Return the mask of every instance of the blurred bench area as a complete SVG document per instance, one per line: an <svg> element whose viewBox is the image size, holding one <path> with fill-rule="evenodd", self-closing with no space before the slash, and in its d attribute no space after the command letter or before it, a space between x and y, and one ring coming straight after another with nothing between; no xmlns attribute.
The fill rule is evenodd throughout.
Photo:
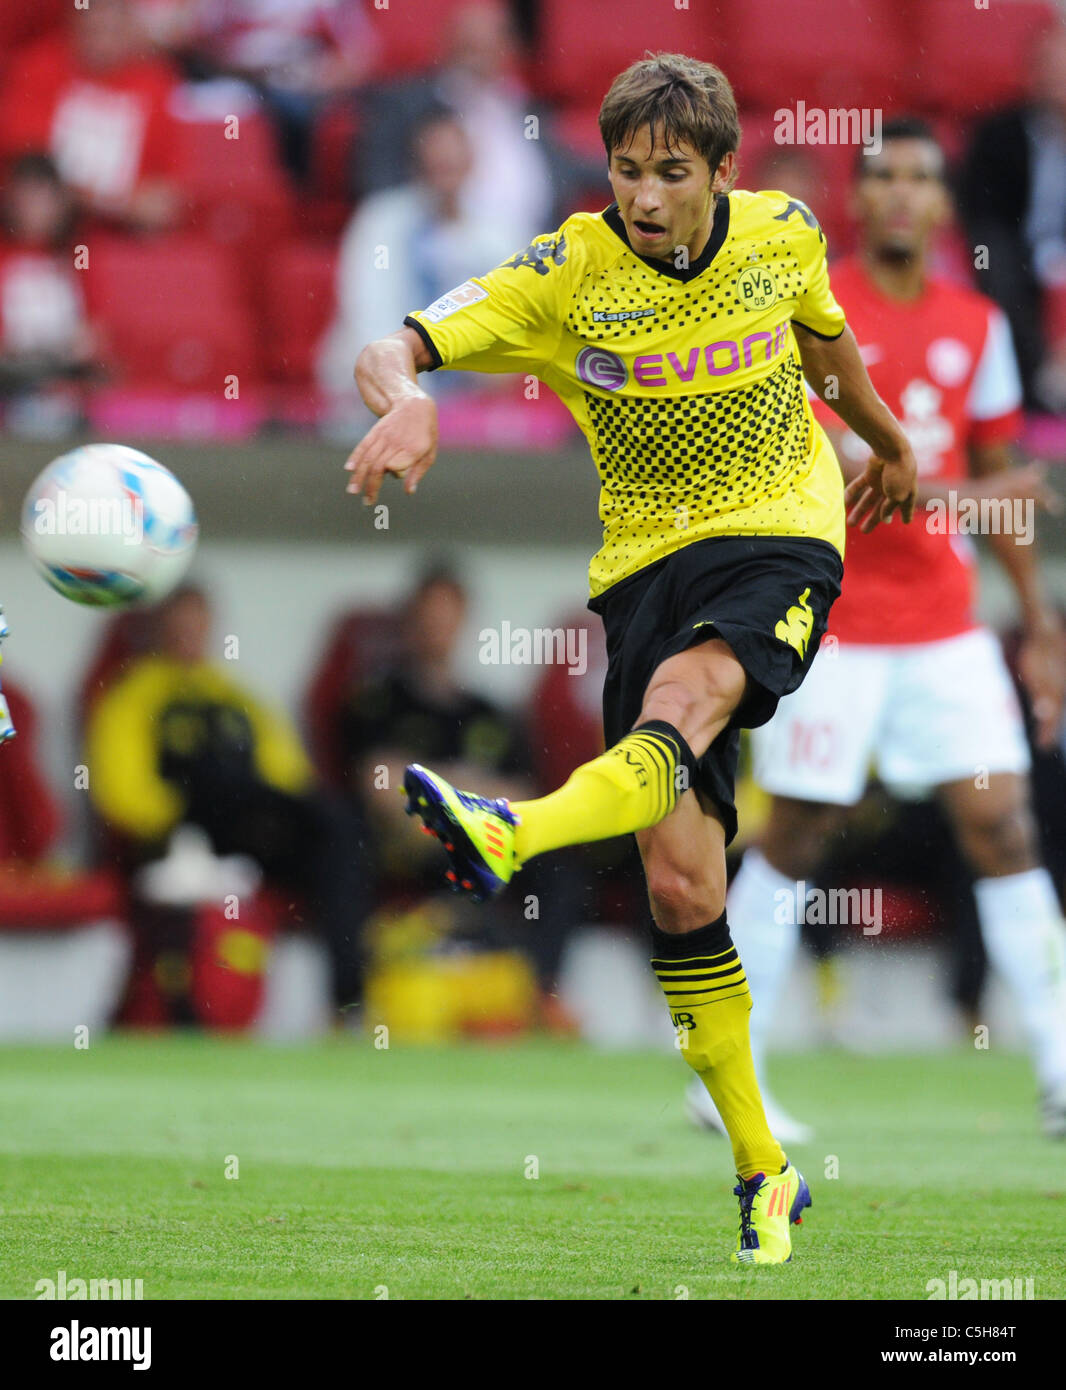
<svg viewBox="0 0 1066 1390"><path fill-rule="evenodd" d="M1066 254L1034 259L1021 234L1027 188L1003 184L1003 153L1027 111L1066 103L1066 44L1059 5L1042 0L690 0L90 0L5 0L0 9L0 596L11 628L2 668L20 737L0 750L0 1037L70 1038L75 1027L209 1027L297 1039L331 1028L385 1028L409 1041L579 1030L599 1046L673 1045L642 937L647 904L632 844L609 842L531 865L497 909L475 913L442 889L443 861L398 812L397 769L410 759L453 768L476 791L520 796L553 787L600 747L601 628L583 608L588 558L598 546L596 474L571 419L550 392L523 378L427 377L441 414L442 457L413 500L390 481L372 512L344 494L343 459L371 421L350 384L359 348L466 278L492 267L577 209L600 210L611 200L595 114L611 77L648 49L682 50L721 64L737 89L743 128L740 187L786 189L814 209L837 256L853 248L847 193L855 146L778 144L776 111L798 105L927 115L951 157L960 213L936 251L940 271L973 282L974 246L1000 234L994 265L1013 271L1004 283L976 280L1011 314L1027 391L1027 446L1052 463L1066 462ZM949 1044L983 998L984 960L971 909L933 809L891 807L874 787L833 867L841 885L885 884L885 949L816 928L780 1028L780 1042L919 1047ZM19 505L35 473L73 442L105 438L142 447L178 473L198 506L202 542L188 590L164 611L112 617L64 602L34 574L17 538ZM1066 878L1066 767L1061 749L1036 761L1035 783L1047 857L1061 892ZM1040 522L1051 592L1066 595L1066 518ZM982 576L986 618L1006 635L1014 614L998 571ZM528 658L512 637L562 633L554 659ZM741 789L743 834L757 835L764 804L748 782ZM993 998L981 1014L1008 1041L1014 1024Z"/></svg>
<svg viewBox="0 0 1066 1390"><path fill-rule="evenodd" d="M447 450L414 501L387 488L388 529L343 492L342 453L321 443L195 446L159 443L155 451L187 481L201 510L203 537L184 617L152 610L113 617L67 603L36 577L15 535L19 498L48 450L7 440L0 489L0 588L11 629L2 667L20 736L0 750L0 1036L69 1038L75 1026L252 1028L274 1038L302 1038L332 1027L386 1025L397 1039L505 1036L531 1029L574 1030L607 1047L671 1041L645 960L643 879L630 845L610 843L532 864L499 913L472 910L444 890L442 856L401 813L396 767L410 758L453 769L461 783L483 792L551 788L600 746L601 628L582 607L588 555L597 545L593 469L577 448L540 456ZM885 886L883 937L814 927L781 1040L805 1045L829 1035L871 1045L945 1045L982 996L985 969L968 893L933 807L892 805L875 787L833 865L836 884ZM1047 855L1060 888L1066 877L1065 777L1062 751L1036 759L1036 787ZM1043 531L1052 592L1066 592L1064 521L1049 517ZM1006 629L1012 609L997 570L983 575L987 619ZM504 637L541 630L563 634L551 654L508 649ZM764 802L748 781L741 786L743 835L758 834ZM993 1001L980 1006L1011 1037L1011 1012Z"/></svg>

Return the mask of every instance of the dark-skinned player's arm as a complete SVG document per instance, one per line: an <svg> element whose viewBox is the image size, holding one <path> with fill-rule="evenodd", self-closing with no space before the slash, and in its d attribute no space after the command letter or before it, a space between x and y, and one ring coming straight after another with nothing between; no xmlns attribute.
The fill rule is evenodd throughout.
<svg viewBox="0 0 1066 1390"><path fill-rule="evenodd" d="M355 367L355 380L366 406L380 418L348 458L344 467L353 473L346 490L352 494L362 492L365 506L375 504L386 472L404 477L405 491L411 495L436 458L438 434L436 403L418 386L417 373L434 365L431 354L419 334L407 326L396 333L371 343L361 352Z"/></svg>
<svg viewBox="0 0 1066 1390"><path fill-rule="evenodd" d="M912 449L900 425L874 388L862 360L853 332L847 325L838 338L827 340L794 323L793 327L800 352L804 376L817 395L873 450L862 472L850 481L844 491L849 524L869 533L882 521L888 522L897 510L905 522L911 521L916 499L916 467Z"/></svg>
<svg viewBox="0 0 1066 1390"><path fill-rule="evenodd" d="M1017 595L1022 617L1023 638L1019 656L1019 669L1031 702L1037 745L1045 750L1053 746L1060 728L1066 696L1066 638L1061 621L1045 592L1031 532L1026 541L1004 530L986 535L987 542L1007 574ZM1060 496L1045 483L1043 465L1035 462L1022 468L1013 468L1010 446L1004 441L970 444L969 462L975 488L984 488L982 496L1032 498L1036 504L1051 512L1062 512Z"/></svg>

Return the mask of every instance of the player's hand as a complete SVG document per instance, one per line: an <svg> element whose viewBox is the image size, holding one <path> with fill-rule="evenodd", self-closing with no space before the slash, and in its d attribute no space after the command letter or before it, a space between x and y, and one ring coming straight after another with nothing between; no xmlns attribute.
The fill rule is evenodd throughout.
<svg viewBox="0 0 1066 1390"><path fill-rule="evenodd" d="M1061 515L1064 509L1062 497L1046 481L1047 465L1041 462L1034 461L1022 467L1009 469L989 475L980 480L982 496L996 498L1032 498L1039 507L1052 515Z"/></svg>
<svg viewBox="0 0 1066 1390"><path fill-rule="evenodd" d="M385 474L391 473L404 479L404 489L409 495L414 493L418 483L435 461L438 436L436 404L421 391L403 398L390 408L370 430L345 463L345 468L353 473L346 490L353 495L362 492L365 506L376 502Z"/></svg>
<svg viewBox="0 0 1066 1390"><path fill-rule="evenodd" d="M1035 728L1034 734L1038 748L1049 749L1054 745L1061 725L1066 697L1066 633L1056 615L1048 614L1027 628L1019 653L1018 664L1022 681L1029 696Z"/></svg>
<svg viewBox="0 0 1066 1390"><path fill-rule="evenodd" d="M863 533L869 533L881 522L890 522L897 510L905 523L909 523L913 515L917 492L917 472L913 451L905 441L901 441L898 451L893 457L874 456L869 459L863 472L846 486L844 496L848 526L858 526Z"/></svg>

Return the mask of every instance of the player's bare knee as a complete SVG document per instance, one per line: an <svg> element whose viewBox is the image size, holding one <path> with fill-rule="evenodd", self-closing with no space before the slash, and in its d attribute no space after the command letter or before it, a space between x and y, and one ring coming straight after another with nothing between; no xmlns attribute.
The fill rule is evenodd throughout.
<svg viewBox="0 0 1066 1390"><path fill-rule="evenodd" d="M960 845L963 853L978 876L1002 876L1023 872L1039 864L1039 851L1036 827L1030 809L1023 803L968 816L958 826Z"/></svg>
<svg viewBox="0 0 1066 1390"><path fill-rule="evenodd" d="M716 919L723 909L721 887L707 880L698 879L666 861L653 859L645 862L645 872L655 920L663 931L681 931L690 930Z"/></svg>
<svg viewBox="0 0 1066 1390"><path fill-rule="evenodd" d="M646 693L637 725L652 720L662 720L671 724L684 734L691 723L691 716L697 705L697 695L684 681L677 680L656 684Z"/></svg>

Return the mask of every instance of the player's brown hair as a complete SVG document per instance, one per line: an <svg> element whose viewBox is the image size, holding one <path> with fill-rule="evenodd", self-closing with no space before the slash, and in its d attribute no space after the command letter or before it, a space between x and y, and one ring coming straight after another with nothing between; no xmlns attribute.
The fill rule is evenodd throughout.
<svg viewBox="0 0 1066 1390"><path fill-rule="evenodd" d="M661 135L668 148L674 148L684 139L706 159L712 174L726 154L739 148L741 133L734 93L724 73L712 64L682 54L649 52L615 78L604 99L599 112L599 126L609 161L614 151L627 148L639 130L650 125L653 139Z"/></svg>

